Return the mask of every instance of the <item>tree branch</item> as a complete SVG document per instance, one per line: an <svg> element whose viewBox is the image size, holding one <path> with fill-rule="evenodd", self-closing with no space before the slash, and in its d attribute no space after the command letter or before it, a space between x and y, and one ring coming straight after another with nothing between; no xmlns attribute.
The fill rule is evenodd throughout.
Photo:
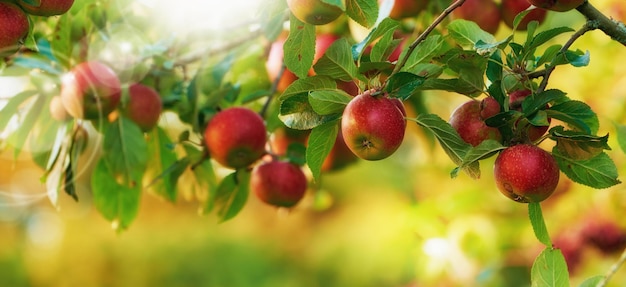
<svg viewBox="0 0 626 287"><path fill-rule="evenodd" d="M610 269L604 277L596 286L597 287L603 287L607 285L609 281L616 273L620 267L626 263L626 249L625 249L618 261L614 264L612 265Z"/></svg>
<svg viewBox="0 0 626 287"><path fill-rule="evenodd" d="M614 40L626 46L626 25L618 20L608 18L608 17L598 10L591 4L587 1L586 1L578 7L576 9L587 18L588 22L597 29L602 31Z"/></svg>

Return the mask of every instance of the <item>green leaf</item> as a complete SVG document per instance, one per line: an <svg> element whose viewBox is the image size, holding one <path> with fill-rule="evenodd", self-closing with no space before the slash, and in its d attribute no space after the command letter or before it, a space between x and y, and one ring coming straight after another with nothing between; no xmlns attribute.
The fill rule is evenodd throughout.
<svg viewBox="0 0 626 287"><path fill-rule="evenodd" d="M339 126L337 121L332 121L319 126L312 130L308 142L308 147L306 153L306 161L311 171L315 181L319 181L320 177L322 164L332 149L339 131Z"/></svg>
<svg viewBox="0 0 626 287"><path fill-rule="evenodd" d="M442 90L446 91L453 92L465 95L474 95L482 91L478 89L475 86L464 80L461 80L457 78L449 79L430 78L425 80L423 84L418 87L419 90Z"/></svg>
<svg viewBox="0 0 626 287"><path fill-rule="evenodd" d="M590 134L596 134L599 129L599 120L597 114L593 111L589 105L581 101L571 100L553 106L546 110L548 116L562 121L568 124L572 128Z"/></svg>
<svg viewBox="0 0 626 287"><path fill-rule="evenodd" d="M584 160L575 160L561 153L561 151L555 146L552 151L552 154L556 160L560 170L564 173L573 181L594 188L599 189L608 188L622 182L618 178L618 174L617 169L613 161L607 154L603 152L590 159Z"/></svg>
<svg viewBox="0 0 626 287"><path fill-rule="evenodd" d="M215 203L218 207L217 214L221 222L223 222L233 218L243 209L247 200L249 192L250 171L242 169L228 175L223 179L217 190Z"/></svg>
<svg viewBox="0 0 626 287"><path fill-rule="evenodd" d="M550 46L547 48L545 50L539 59L538 59L536 64L538 67L544 65L544 64L552 62L554 58L555 58L561 49L563 45L557 44Z"/></svg>
<svg viewBox="0 0 626 287"><path fill-rule="evenodd" d="M499 82L502 80L503 74L503 64L502 60L501 55L498 51L497 53L493 53L490 58L490 61L488 61L486 73L487 78L493 83L495 82Z"/></svg>
<svg viewBox="0 0 626 287"><path fill-rule="evenodd" d="M561 34L574 31L574 29L567 27L556 27L539 33L532 39L526 48L527 51L535 49L556 37Z"/></svg>
<svg viewBox="0 0 626 287"><path fill-rule="evenodd" d="M376 0L346 0L346 12L348 16L362 26L369 28L374 25L377 19L378 15L378 4Z"/></svg>
<svg viewBox="0 0 626 287"><path fill-rule="evenodd" d="M318 90L316 91L312 91L309 95L309 102L311 106L316 113L320 115L327 115L337 113L342 113L344 108L347 104L353 98L348 94L341 90Z"/></svg>
<svg viewBox="0 0 626 287"><path fill-rule="evenodd" d="M499 142L494 140L485 140L475 147L471 147L464 157L460 167L463 168L470 165L474 164L481 160L488 158L496 154L501 150L507 148Z"/></svg>
<svg viewBox="0 0 626 287"><path fill-rule="evenodd" d="M470 149L472 147L463 140L450 124L435 114L421 114L413 120L419 125L433 133L436 138L446 153L454 163L460 166L463 162L463 160ZM480 177L480 171L478 163L469 164L462 169L472 178L476 179ZM453 172L452 176L455 177L457 173Z"/></svg>
<svg viewBox="0 0 626 287"><path fill-rule="evenodd" d="M404 71L416 73L416 67L420 64L427 63L433 58L437 56L445 53L451 49L450 45L449 45L441 35L430 35L416 47L407 60L406 64L402 67L402 71ZM401 60L406 52L406 48L400 56Z"/></svg>
<svg viewBox="0 0 626 287"><path fill-rule="evenodd" d="M337 88L336 81L326 76L321 76L317 75L315 76L299 79L298 79L288 86L283 93L279 98L280 101L284 101L290 97L316 90L332 90Z"/></svg>
<svg viewBox="0 0 626 287"><path fill-rule="evenodd" d="M329 77L347 82L352 80L357 77L358 71L357 67L352 58L350 46L346 38L340 38L332 43L321 58L315 63L314 68L316 74L329 76Z"/></svg>
<svg viewBox="0 0 626 287"><path fill-rule="evenodd" d="M42 113L48 102L45 96L39 95L34 98L32 103L23 119L20 121L16 131L9 136L8 141L14 148L14 156L17 157L21 152L24 148L27 140Z"/></svg>
<svg viewBox="0 0 626 287"><path fill-rule="evenodd" d="M157 175L148 186L153 186L156 193L171 202L175 202L177 198L177 183L178 179L190 164L190 160L186 157L178 160L175 152L171 147L173 144L163 129L157 126L150 134L150 139L148 142L148 153L150 156L147 166Z"/></svg>
<svg viewBox="0 0 626 287"><path fill-rule="evenodd" d="M549 247L542 251L540 255L536 258L531 270L531 287L569 287L569 274L564 256L560 250Z"/></svg>
<svg viewBox="0 0 626 287"><path fill-rule="evenodd" d="M0 130L5 131L7 126L9 122L19 111L20 106L27 100L33 96L37 95L38 92L34 90L27 90L16 95L12 97L7 101L5 106L0 110Z"/></svg>
<svg viewBox="0 0 626 287"><path fill-rule="evenodd" d="M573 51L569 50L564 53L558 53L552 63L554 66L559 65L563 65L570 64L575 67L583 67L588 65L590 61L590 52L588 51L583 53L581 50Z"/></svg>
<svg viewBox="0 0 626 287"><path fill-rule="evenodd" d="M370 62L382 62L386 61L391 54L397 47L401 43L401 39L394 39L395 30L390 30L382 36L373 46L370 53Z"/></svg>
<svg viewBox="0 0 626 287"><path fill-rule="evenodd" d="M65 13L59 17L57 23L55 27L54 36L54 41L51 41L51 51L57 61L64 67L69 68L71 64L70 65L70 61L74 44L71 37L72 31L72 17L73 17L71 13Z"/></svg>
<svg viewBox="0 0 626 287"><path fill-rule="evenodd" d="M446 63L449 69L457 73L460 81L466 82L469 86L473 87L478 91L482 91L485 86L484 75L486 71L488 59L478 54L474 51L465 51L457 50L450 53L451 56Z"/></svg>
<svg viewBox="0 0 626 287"><path fill-rule="evenodd" d="M353 60L357 60L363 52L365 48L376 40L384 35L390 31L396 30L399 26L401 22L388 18L384 18L379 24L372 28L370 30L369 34L361 42L357 43L352 46L352 54Z"/></svg>
<svg viewBox="0 0 626 287"><path fill-rule="evenodd" d="M557 142L556 146L563 155L574 160L585 160L593 158L603 152L603 150L612 150L608 144L609 135L601 136L603 137L591 135L581 132L566 130L561 126L557 126L550 130L551 138Z"/></svg>
<svg viewBox="0 0 626 287"><path fill-rule="evenodd" d="M455 19L446 26L451 37L458 43L463 46L467 46L474 47L480 40L483 43L490 43L497 42L493 35L483 30L474 22L462 19Z"/></svg>
<svg viewBox="0 0 626 287"><path fill-rule="evenodd" d="M141 186L143 174L145 170L148 159L148 147L145 139L143 133L137 125L127 118L120 116L108 129L104 135L103 146L103 157L111 173L117 177L122 178L121 184L128 186Z"/></svg>
<svg viewBox="0 0 626 287"><path fill-rule="evenodd" d="M534 95L527 96L522 103L522 108L525 116L529 116L541 109L545 109L546 105L552 102L565 102L569 100L564 92L556 89L549 89L551 90L546 90L541 93Z"/></svg>
<svg viewBox="0 0 626 287"><path fill-rule="evenodd" d="M587 279L580 284L579 287L595 287L604 280L605 280L606 277L601 275L599 275Z"/></svg>
<svg viewBox="0 0 626 287"><path fill-rule="evenodd" d="M308 24L298 20L295 16L291 15L290 20L290 32L283 46L285 64L287 68L300 78L305 78L307 75L313 63L316 37L314 25Z"/></svg>
<svg viewBox="0 0 626 287"><path fill-rule="evenodd" d="M279 118L287 127L300 130L309 130L323 124L337 119L341 117L341 113L326 115L321 115L317 114L309 102L308 94L300 94L289 98L281 102Z"/></svg>
<svg viewBox="0 0 626 287"><path fill-rule="evenodd" d="M424 83L425 78L419 76L408 72L400 72L391 76L388 80L385 90L393 97L399 98L405 100L409 98L418 87Z"/></svg>
<svg viewBox="0 0 626 287"><path fill-rule="evenodd" d="M549 235L545 222L542 212L540 203L529 203L528 205L530 221L535 235L537 239L547 247L552 247L552 242Z"/></svg>
<svg viewBox="0 0 626 287"><path fill-rule="evenodd" d="M91 187L93 195L93 202L95 207L103 216L106 219L113 222L113 227L120 231L126 229L136 217L139 209L141 194L141 186L138 184L132 185L122 184L117 181L118 178L103 158L99 160L94 170L91 180Z"/></svg>
<svg viewBox="0 0 626 287"><path fill-rule="evenodd" d="M22 67L32 69L39 69L54 75L60 75L64 72L53 62L52 62L47 58L40 54L30 54L26 55L21 55L13 59L13 64Z"/></svg>

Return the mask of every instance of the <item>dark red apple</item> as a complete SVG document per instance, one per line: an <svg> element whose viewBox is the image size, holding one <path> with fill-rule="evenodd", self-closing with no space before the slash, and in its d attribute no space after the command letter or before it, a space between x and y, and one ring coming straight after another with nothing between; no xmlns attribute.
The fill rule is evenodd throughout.
<svg viewBox="0 0 626 287"><path fill-rule="evenodd" d="M76 118L83 119L99 119L105 117L110 113L116 109L120 101L120 96L121 86L119 78L111 68L101 62L95 61L89 61L78 64L62 77L61 92L61 96L62 102L69 114Z"/></svg>
<svg viewBox="0 0 626 287"><path fill-rule="evenodd" d="M51 100L49 106L50 113L52 118L58 121L64 121L70 119L71 117L63 105L62 101L60 96L55 96L51 98Z"/></svg>
<svg viewBox="0 0 626 287"><path fill-rule="evenodd" d="M300 167L289 162L273 160L269 162L265 162L254 167L250 180L250 187L260 200L270 205L289 208L295 206L305 195L307 187L307 180L305 175Z"/></svg>
<svg viewBox="0 0 626 287"><path fill-rule="evenodd" d="M581 231L581 235L585 243L596 248L605 254L613 254L622 251L626 246L626 230L613 221L606 218L592 218L586 222Z"/></svg>
<svg viewBox="0 0 626 287"><path fill-rule="evenodd" d="M209 122L205 130L204 139L210 155L214 159L223 166L234 169L244 168L249 166L261 158L265 153L265 146L267 139L265 123L263 119L260 115L249 109L244 107L231 107L218 112Z"/></svg>
<svg viewBox="0 0 626 287"><path fill-rule="evenodd" d="M390 0L394 2L392 8L390 12L389 17L395 20L401 20L405 18L415 17L416 16L427 7L429 0ZM380 5L384 0L378 0Z"/></svg>
<svg viewBox="0 0 626 287"><path fill-rule="evenodd" d="M320 170L326 172L336 171L340 170L349 165L356 162L358 158L348 147L345 142L341 129L336 138L334 145L329 154L324 161Z"/></svg>
<svg viewBox="0 0 626 287"><path fill-rule="evenodd" d="M323 25L332 22L342 15L343 11L337 6L326 3L320 0L287 0L287 5L294 16L303 22L314 25Z"/></svg>
<svg viewBox="0 0 626 287"><path fill-rule="evenodd" d="M503 21L508 27L513 28L513 23L516 16L523 11L524 11L532 5L526 0L502 0L500 7ZM543 9L534 9L530 12L522 19L516 30L523 31L527 30L528 23L532 21L538 21L539 24L543 23L547 15L547 11Z"/></svg>
<svg viewBox="0 0 626 287"><path fill-rule="evenodd" d="M456 108L451 114L449 122L451 126L455 129L463 140L475 147L485 140L490 139L498 141L503 140L500 131L496 128L487 126L485 122L485 118L481 117L481 102L476 100L469 100Z"/></svg>
<svg viewBox="0 0 626 287"><path fill-rule="evenodd" d="M520 90L514 91L509 94L509 107L511 110L515 110L523 112L522 107L522 103L526 97L530 96L533 93L529 90L522 89L524 90ZM527 132L528 139L531 141L535 141L539 139L546 133L550 126L537 126L529 125ZM548 118L548 122L552 122L550 118ZM547 109L550 106L546 106Z"/></svg>
<svg viewBox="0 0 626 287"><path fill-rule="evenodd" d="M32 5L23 0L18 0L18 4L28 13L32 15L41 16L52 16L65 14L72 6L75 0L41 0L39 6Z"/></svg>
<svg viewBox="0 0 626 287"><path fill-rule="evenodd" d="M559 12L563 12L571 10L583 4L587 0L526 0L536 7Z"/></svg>
<svg viewBox="0 0 626 287"><path fill-rule="evenodd" d="M397 100L392 99L385 93L381 93L377 95L372 95L372 93L377 93L370 90L358 95L350 101L344 110L341 122L341 127L344 139L351 151L359 157L366 160L380 160L388 157L398 149L404 138L406 127L406 119L402 112L398 107Z"/></svg>
<svg viewBox="0 0 626 287"><path fill-rule="evenodd" d="M129 97L127 102L123 109L123 114L130 119L140 127L142 131L147 132L153 129L158 124L162 109L162 101L160 96L156 90L150 87L140 84L132 84L128 89L128 93Z"/></svg>
<svg viewBox="0 0 626 287"><path fill-rule="evenodd" d="M0 2L0 57L8 56L15 53L22 44L23 39L27 36L30 28L28 17L17 5L6 2Z"/></svg>
<svg viewBox="0 0 626 287"><path fill-rule="evenodd" d="M492 34L496 33L499 27L501 19L501 13L498 4L493 0L466 0L462 5L454 10L451 15L453 19L463 19L474 22L483 30Z"/></svg>
<svg viewBox="0 0 626 287"><path fill-rule="evenodd" d="M556 161L551 154L534 145L528 144L519 144L507 148L500 152L495 161L494 166L494 178L499 191L507 197L517 202L525 203L534 202L541 202L550 196L554 191L559 183L560 171Z"/></svg>
<svg viewBox="0 0 626 287"><path fill-rule="evenodd" d="M480 101L480 117L484 120L485 120L499 113L501 109L499 104L495 98L491 97L487 97Z"/></svg>

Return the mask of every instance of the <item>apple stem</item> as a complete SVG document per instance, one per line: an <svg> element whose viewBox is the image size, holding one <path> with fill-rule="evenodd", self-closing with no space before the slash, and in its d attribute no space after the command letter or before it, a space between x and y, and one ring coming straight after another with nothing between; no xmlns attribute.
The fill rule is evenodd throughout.
<svg viewBox="0 0 626 287"><path fill-rule="evenodd" d="M596 287L603 287L607 285L610 279L614 276L621 266L625 264L626 262L626 248L617 262L613 264L607 273L601 281L597 283Z"/></svg>
<svg viewBox="0 0 626 287"><path fill-rule="evenodd" d="M566 53L576 40L588 32L596 29L597 25L590 21L589 21L584 24L582 28L577 31L571 37L563 46L557 54L562 54ZM555 62L558 57L556 57L553 61L549 66L544 72L543 79L535 93L538 94L544 91L547 87L549 78L552 73L556 67Z"/></svg>
<svg viewBox="0 0 626 287"><path fill-rule="evenodd" d="M588 22L593 22L597 29L599 29L614 40L626 46L626 26L624 23L614 19L609 18L592 5L589 1L586 1L575 9L577 10L587 18Z"/></svg>
<svg viewBox="0 0 626 287"><path fill-rule="evenodd" d="M399 72L406 63L409 57L419 44L424 41L431 32L451 13L457 8L461 6L466 0L456 0L441 13L411 44L408 48L407 53L399 61L395 67L393 71L389 77L390 77Z"/></svg>

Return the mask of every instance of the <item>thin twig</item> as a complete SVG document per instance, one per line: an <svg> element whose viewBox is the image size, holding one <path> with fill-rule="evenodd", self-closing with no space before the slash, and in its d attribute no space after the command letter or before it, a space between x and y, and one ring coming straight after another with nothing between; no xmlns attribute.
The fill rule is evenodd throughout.
<svg viewBox="0 0 626 287"><path fill-rule="evenodd" d="M394 70L390 76L399 72L406 63L409 57L416 47L427 38L428 35L453 11L457 8L461 6L466 0L457 0L444 10L418 37L408 48L407 52L401 60L397 64L394 69Z"/></svg>
<svg viewBox="0 0 626 287"><path fill-rule="evenodd" d="M613 264L607 273L604 277L596 286L597 287L605 287L608 283L610 279L614 276L620 267L626 263L626 248L617 262Z"/></svg>
<svg viewBox="0 0 626 287"><path fill-rule="evenodd" d="M597 28L590 20L584 24L582 28L577 31L572 36L562 47L557 55L566 53L576 40L586 33ZM549 77L556 67L554 61L556 61L556 57L547 69L545 70L542 81L539 86L536 92L539 93L543 92L547 86Z"/></svg>

